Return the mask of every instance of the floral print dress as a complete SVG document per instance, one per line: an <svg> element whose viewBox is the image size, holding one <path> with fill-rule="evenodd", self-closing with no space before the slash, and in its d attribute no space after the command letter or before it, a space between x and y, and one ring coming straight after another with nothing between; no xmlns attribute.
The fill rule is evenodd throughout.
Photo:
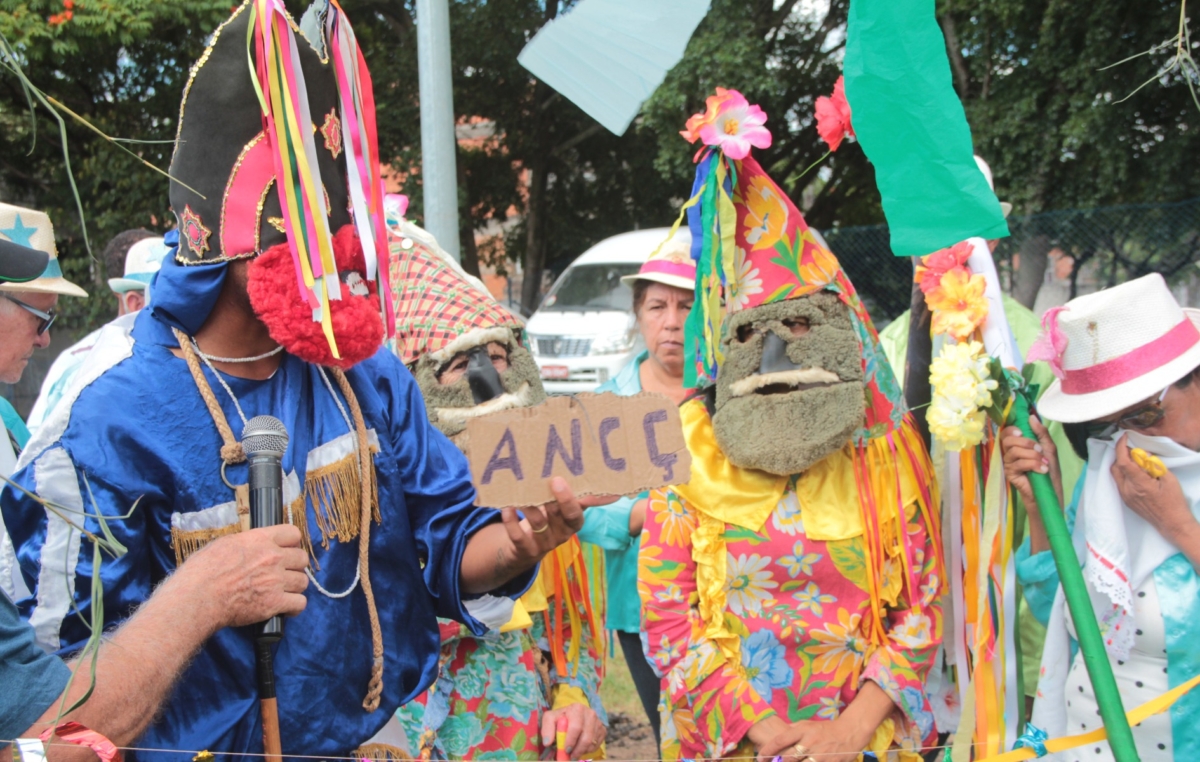
<svg viewBox="0 0 1200 762"><path fill-rule="evenodd" d="M540 733L544 712L576 703L589 705L607 726L607 718L598 696L602 672L602 643L595 642L592 629L578 624L587 622L586 592L573 567L564 571L578 617L562 616L551 586L541 574L523 600L533 625L508 631L492 631L476 637L465 626L450 620L439 620L442 639L439 676L431 688L397 710L396 715L407 742L406 754L413 759L452 760L537 760L546 756ZM556 664L547 628L561 631L564 644L572 644L578 636L578 658L564 663L561 672Z"/></svg>
<svg viewBox="0 0 1200 762"><path fill-rule="evenodd" d="M935 739L931 706L922 686L942 638L935 551L916 505L907 506L906 529L921 581L918 601L889 608L886 621L887 647L873 648L864 619L871 615L862 537L826 542L809 539L804 530L804 508L789 489L758 532L724 523L725 572L723 621L716 628L702 616L692 540L700 519L696 509L671 490L653 492L641 545L639 585L648 658L663 677L663 759L754 755L747 734L753 724L775 714L787 721L835 719L854 698L861 680L873 680L891 697L897 708L876 734L875 749L914 749ZM728 633L739 656L735 662L711 635L718 630ZM920 759L909 751L899 758ZM884 575L895 572L885 562Z"/></svg>

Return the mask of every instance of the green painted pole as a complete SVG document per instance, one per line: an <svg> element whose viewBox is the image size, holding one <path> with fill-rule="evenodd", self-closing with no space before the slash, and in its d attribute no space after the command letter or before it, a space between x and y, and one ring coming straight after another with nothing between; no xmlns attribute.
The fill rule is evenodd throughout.
<svg viewBox="0 0 1200 762"><path fill-rule="evenodd" d="M1063 590L1075 627L1076 635L1114 758L1118 762L1139 762L1139 756L1116 683L1070 534L1053 483L1047 474L1028 472L1028 477L1042 519ZM1035 440L1029 421L1032 404L1025 390L1017 390L1014 402L1015 423L1025 437Z"/></svg>

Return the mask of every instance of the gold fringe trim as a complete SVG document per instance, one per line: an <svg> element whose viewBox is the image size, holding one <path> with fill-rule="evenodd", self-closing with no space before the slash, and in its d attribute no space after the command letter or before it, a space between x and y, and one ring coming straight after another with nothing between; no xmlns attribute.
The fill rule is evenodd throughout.
<svg viewBox="0 0 1200 762"><path fill-rule="evenodd" d="M332 537L341 542L348 542L358 537L362 520L361 512L363 480L360 476L360 456L355 452L327 466L308 472L305 477L305 494L308 501L312 504L317 524L322 536L321 544L326 550ZM369 468L365 480L373 517L376 523L381 523L378 501L378 488L375 468ZM378 448L371 446L371 456L378 452Z"/></svg>
<svg viewBox="0 0 1200 762"><path fill-rule="evenodd" d="M302 532L301 546L308 554L315 571L320 571L321 567L315 555L308 524L307 501L303 494L289 505L288 512L290 516L290 523Z"/></svg>
<svg viewBox="0 0 1200 762"><path fill-rule="evenodd" d="M234 523L226 526L214 529L181 530L171 527L171 537L177 566L181 565L193 554L218 537L237 533L241 531L240 523Z"/></svg>
<svg viewBox="0 0 1200 762"><path fill-rule="evenodd" d="M374 743L361 745L351 755L360 760L364 759L373 762L404 762L413 758L407 751L392 745Z"/></svg>

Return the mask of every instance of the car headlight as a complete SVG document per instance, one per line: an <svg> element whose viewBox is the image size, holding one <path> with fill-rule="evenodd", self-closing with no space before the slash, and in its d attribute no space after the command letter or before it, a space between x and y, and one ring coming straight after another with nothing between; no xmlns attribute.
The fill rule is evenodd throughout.
<svg viewBox="0 0 1200 762"><path fill-rule="evenodd" d="M631 350L636 342L636 327L631 327L620 333L598 336L593 342L590 354L594 355L617 354Z"/></svg>

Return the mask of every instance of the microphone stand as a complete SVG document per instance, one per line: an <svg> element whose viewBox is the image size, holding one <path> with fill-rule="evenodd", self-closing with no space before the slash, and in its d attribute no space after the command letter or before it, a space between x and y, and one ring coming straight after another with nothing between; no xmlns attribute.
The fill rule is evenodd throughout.
<svg viewBox="0 0 1200 762"><path fill-rule="evenodd" d="M264 632L256 638L255 645L257 681L263 730L264 752L266 762L281 762L282 754L273 663L273 649L282 637L281 630L275 634L268 634L264 626Z"/></svg>

